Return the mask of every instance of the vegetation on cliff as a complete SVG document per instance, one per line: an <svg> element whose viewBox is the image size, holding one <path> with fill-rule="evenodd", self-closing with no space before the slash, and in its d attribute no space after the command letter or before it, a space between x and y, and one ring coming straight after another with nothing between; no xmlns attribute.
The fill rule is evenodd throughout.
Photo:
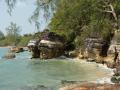
<svg viewBox="0 0 120 90"><path fill-rule="evenodd" d="M120 13L120 4L119 0L73 0L75 1L67 0L60 0L57 8L55 14L54 14L50 24L49 25L50 30L59 34L65 36L68 41L68 42L73 43L75 44L76 48L79 48L84 46L84 42L86 38L93 37L99 37L105 39L110 36L113 32L114 29L118 29L119 27L118 28Z"/></svg>

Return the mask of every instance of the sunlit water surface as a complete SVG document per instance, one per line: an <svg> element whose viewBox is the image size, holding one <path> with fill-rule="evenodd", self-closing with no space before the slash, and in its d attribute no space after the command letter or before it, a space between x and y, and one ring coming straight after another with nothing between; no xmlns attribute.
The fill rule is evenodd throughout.
<svg viewBox="0 0 120 90"><path fill-rule="evenodd" d="M98 67L98 65L94 63L82 63L79 61L75 61L68 59L61 59L43 60L45 61L41 60L37 59L38 60L33 60L29 59L30 57L30 53L28 52L22 52L24 53L15 54L18 56L14 59L10 60L0 59L0 90L37 90L38 87L38 90L58 90L58 88L61 84L62 79L63 80L74 81L93 81L99 78L102 78L109 74L110 72L105 69ZM5 53L7 53L8 49L6 48L0 48L0 57L4 56Z"/></svg>

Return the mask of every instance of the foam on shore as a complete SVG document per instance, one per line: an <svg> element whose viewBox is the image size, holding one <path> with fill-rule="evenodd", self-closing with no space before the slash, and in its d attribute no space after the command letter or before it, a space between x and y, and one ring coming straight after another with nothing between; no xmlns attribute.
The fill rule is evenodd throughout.
<svg viewBox="0 0 120 90"><path fill-rule="evenodd" d="M106 64L102 65L104 64L100 64L95 62L88 62L84 59L83 61L83 59L75 58L71 60L75 60L77 62L91 64L95 64L93 63L97 64L97 67L99 67L108 71L109 72L111 73L106 76L107 77L100 78L94 81L92 81L90 82L101 84L109 83L110 84L115 84L111 82L111 77L112 77L114 73L113 70L115 69L108 68Z"/></svg>

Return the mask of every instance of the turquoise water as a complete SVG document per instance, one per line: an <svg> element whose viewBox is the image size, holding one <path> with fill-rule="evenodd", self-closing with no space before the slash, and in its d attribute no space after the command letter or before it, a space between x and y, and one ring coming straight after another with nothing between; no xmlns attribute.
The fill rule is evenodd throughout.
<svg viewBox="0 0 120 90"><path fill-rule="evenodd" d="M45 60L45 61L37 59L38 60L33 60L29 59L30 55L30 53L28 52L22 52L24 53L19 53L15 59L8 60L2 59L0 59L0 90L58 90L58 88L61 84L62 79L63 80L74 81L91 81L95 80L99 78L102 78L109 74L110 72L97 66L98 65L94 63L88 64L86 63L76 62L72 60L68 59L59 59ZM1 57L6 53L8 49L4 48L0 48L0 57ZM40 89L35 89L38 88ZM43 87L44 86L46 87Z"/></svg>

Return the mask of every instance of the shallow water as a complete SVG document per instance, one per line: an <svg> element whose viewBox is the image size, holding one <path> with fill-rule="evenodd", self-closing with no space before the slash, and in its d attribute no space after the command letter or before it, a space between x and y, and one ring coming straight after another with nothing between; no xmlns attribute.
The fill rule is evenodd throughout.
<svg viewBox="0 0 120 90"><path fill-rule="evenodd" d="M29 59L30 55L30 53L28 52L18 53L16 59L10 60L0 59L0 90L57 90L57 88L61 85L61 81L63 80L74 81L93 81L99 78L103 78L104 77L110 73L111 72L107 70L100 67L98 67L98 65L94 63L86 63L76 62L72 60L68 59L61 59L43 60L45 61L41 60L37 59L38 60L33 60ZM0 48L0 57L1 57L6 53L8 49L4 48ZM40 89L35 89L38 88Z"/></svg>

